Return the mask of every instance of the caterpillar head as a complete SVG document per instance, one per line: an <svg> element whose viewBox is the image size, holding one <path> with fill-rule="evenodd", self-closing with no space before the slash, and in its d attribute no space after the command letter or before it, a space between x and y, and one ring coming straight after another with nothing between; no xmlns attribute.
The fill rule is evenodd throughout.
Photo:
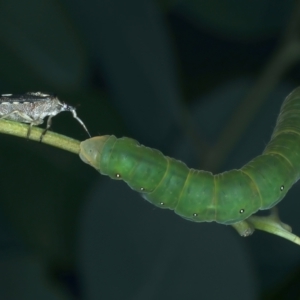
<svg viewBox="0 0 300 300"><path fill-rule="evenodd" d="M90 165L98 170L99 168L99 159L101 155L103 147L106 142L110 137L109 135L104 135L106 136L99 136L88 139L80 143L80 151L79 155L83 162L84 162Z"/></svg>

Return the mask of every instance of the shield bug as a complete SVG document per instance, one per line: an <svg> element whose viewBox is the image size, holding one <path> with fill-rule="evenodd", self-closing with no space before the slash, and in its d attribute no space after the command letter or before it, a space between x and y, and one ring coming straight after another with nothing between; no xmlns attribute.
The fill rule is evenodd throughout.
<svg viewBox="0 0 300 300"><path fill-rule="evenodd" d="M61 112L66 111L70 111L75 119L80 123L88 134L90 137L89 131L81 120L77 116L75 108L65 103L60 101L55 95L47 94L39 92L29 92L24 94L2 94L0 97L0 118L11 120L24 123L29 123L30 125L27 132L27 138L29 138L32 126L36 126L41 124L44 122L44 118L48 116L46 127L42 133L40 139L41 142L43 138L47 131L51 126L53 117Z"/></svg>

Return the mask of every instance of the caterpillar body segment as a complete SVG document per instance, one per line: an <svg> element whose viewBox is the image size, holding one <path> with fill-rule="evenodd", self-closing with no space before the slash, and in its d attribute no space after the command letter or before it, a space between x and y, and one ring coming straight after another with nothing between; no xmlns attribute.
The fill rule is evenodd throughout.
<svg viewBox="0 0 300 300"><path fill-rule="evenodd" d="M90 138L80 143L80 156L82 160L98 170L102 174L107 175L113 179L123 180L133 189L138 192L148 201L161 208L169 208L182 217L195 222L214 221L224 224L230 224L243 236L249 235L257 228L277 234L300 244L300 239L294 235L288 236L288 225L281 223L275 212L269 218L252 216L257 211L271 208L281 200L292 186L300 177L300 88L296 88L285 100L281 108L273 134L263 153L249 162L240 169L213 175L212 173L205 171L190 169L182 162L163 155L160 151L143 146L136 141L127 137L119 138L108 135ZM275 233L275 227L280 228L285 233Z"/></svg>
<svg viewBox="0 0 300 300"><path fill-rule="evenodd" d="M164 156L160 151L143 146L136 141L124 137L119 139L114 136L102 136L89 139L81 143L81 149L80 156L82 160L96 168L102 174L118 180L124 180L131 188L140 193L147 200L158 207L171 209L184 218L195 222L214 221L224 224L232 224L244 220L258 210L271 207L270 201L275 204L283 197L290 184L281 178L276 186L273 180L274 174L278 172L277 168L286 168L285 161L280 156L270 155L262 155L251 161L239 170L234 170L214 175L212 173L188 168L185 164L180 161ZM280 189L284 182L284 190ZM265 176L268 172L272 176ZM266 199L265 203L262 196Z"/></svg>

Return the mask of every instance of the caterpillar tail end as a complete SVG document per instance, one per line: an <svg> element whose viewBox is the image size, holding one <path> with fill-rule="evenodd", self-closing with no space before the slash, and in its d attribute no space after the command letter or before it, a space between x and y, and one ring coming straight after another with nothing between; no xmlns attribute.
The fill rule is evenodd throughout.
<svg viewBox="0 0 300 300"><path fill-rule="evenodd" d="M286 239L300 246L300 238L291 232L293 231L290 226L282 222L279 218L278 212L277 208L273 207L269 216L254 216L256 215L251 216L247 219L238 223L232 225L239 233L242 236L247 236L251 235L254 231L256 229L268 232Z"/></svg>

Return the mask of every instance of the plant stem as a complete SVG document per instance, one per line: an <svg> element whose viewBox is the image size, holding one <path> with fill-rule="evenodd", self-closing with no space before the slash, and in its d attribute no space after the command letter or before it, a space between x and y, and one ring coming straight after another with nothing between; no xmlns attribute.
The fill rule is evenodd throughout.
<svg viewBox="0 0 300 300"><path fill-rule="evenodd" d="M46 134L43 138L42 143L50 145L76 154L79 154L80 148L79 149L80 141L49 131L48 130ZM1 119L0 120L0 133L12 135L27 139L27 133L29 125L22 123ZM32 126L31 132L29 138L30 140L39 141L42 133L44 129L38 127Z"/></svg>

